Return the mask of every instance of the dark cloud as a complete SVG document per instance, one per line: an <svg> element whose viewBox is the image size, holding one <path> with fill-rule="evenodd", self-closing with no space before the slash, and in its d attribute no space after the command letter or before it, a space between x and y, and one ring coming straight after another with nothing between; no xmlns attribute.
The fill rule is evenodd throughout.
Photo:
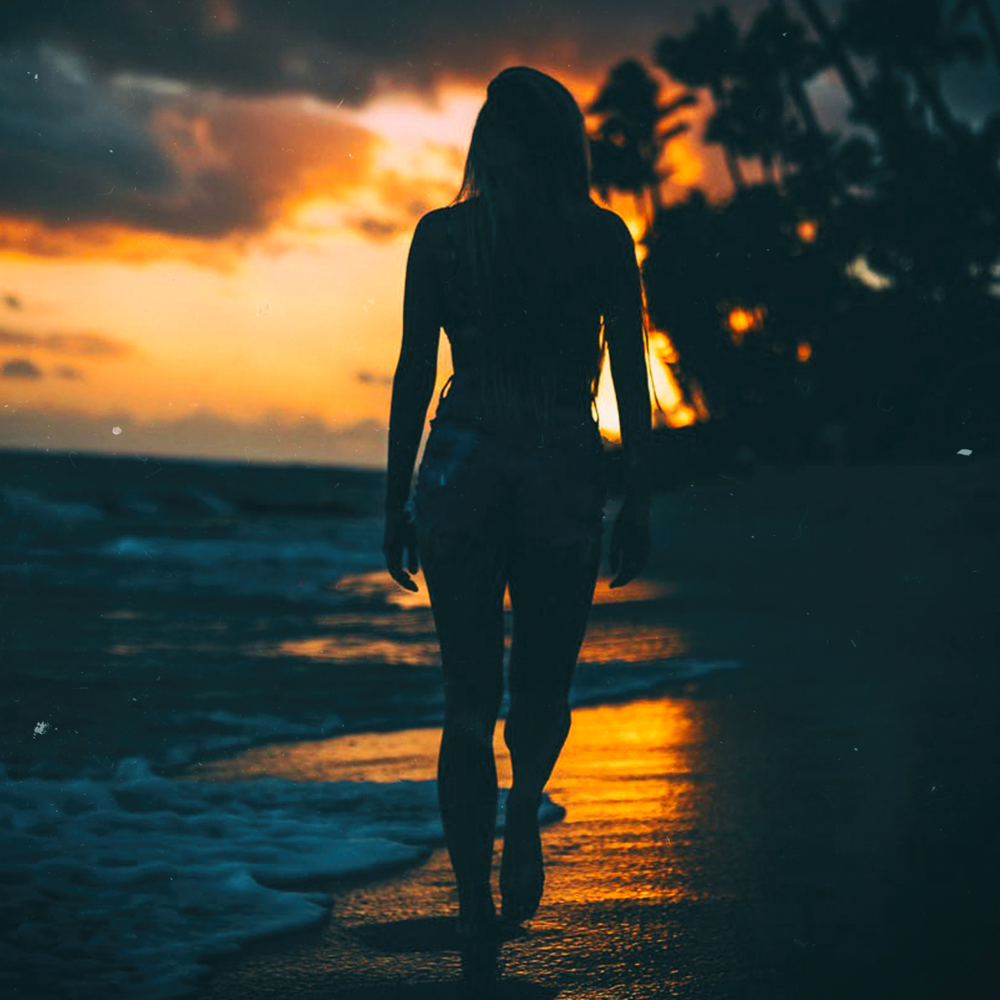
<svg viewBox="0 0 1000 1000"><path fill-rule="evenodd" d="M581 73L605 70L625 54L648 59L659 36L687 31L698 13L708 13L721 0L631 0L625 5L610 5L604 0L513 0L503 3L470 3L466 0L411 1L375 0L351 4L321 0L175 0L168 3L141 3L136 0L91 0L67 4L66 0L26 0L0 5L0 38L14 54L44 44L77 53L100 78L126 73L156 77L236 94L310 93L332 101L361 106L379 88L405 88L431 94L443 74L479 81L513 61L537 64L556 72L562 67ZM765 6L769 0L729 0L725 4L742 25ZM818 0L831 17L843 8L843 0ZM802 17L795 0L788 5L794 15Z"/></svg>
<svg viewBox="0 0 1000 1000"><path fill-rule="evenodd" d="M94 76L91 66L72 52L43 44L0 60L0 88L6 96L0 107L0 213L71 233L83 224L104 223L167 234L209 239L264 230L281 212L284 200L300 191L324 168L324 190L336 194L338 183L356 182L364 175L371 136L365 130L319 116L303 125L303 110L289 99L251 102L144 80L103 80ZM28 232L25 240L38 252L45 252L45 241ZM93 239L96 250L115 238L97 233Z"/></svg>
<svg viewBox="0 0 1000 1000"><path fill-rule="evenodd" d="M0 377L36 380L43 378L43 372L28 358L16 358L5 361L0 371Z"/></svg>
<svg viewBox="0 0 1000 1000"><path fill-rule="evenodd" d="M582 71L603 67L626 51L644 56L660 32L685 29L696 12L712 6L704 0L630 0L626 10L611 7L603 0L526 0L474 5L464 0L439 0L429 3L371 0L353 5L322 0L173 0L168 4L142 4L127 0L98 0L67 4L62 0L35 0L0 8L0 37L8 37L13 47L45 41L80 51L102 73L127 72L155 75L246 95L305 90L331 100L360 105L380 84L430 91L442 71L479 80L515 54L522 61L556 66L562 62ZM739 15L759 8L763 0L736 0L728 5Z"/></svg>
<svg viewBox="0 0 1000 1000"><path fill-rule="evenodd" d="M119 357L131 353L132 349L129 345L101 334L84 332L78 333L62 333L34 334L0 327L0 346L5 345L44 350L59 354L92 357Z"/></svg>
<svg viewBox="0 0 1000 1000"><path fill-rule="evenodd" d="M377 67L370 58L370 37L381 33L385 44L386 19L322 2L276 4L241 0L174 0L169 4L139 4L126 0L91 0L83 5L62 0L37 0L31 3L12 4L0 9L0 36L9 38L12 46L49 42L78 51L101 73L127 72L153 75L243 94L271 94L287 90L310 91L337 100L360 101L370 92ZM351 18L368 23L368 30L350 29ZM347 31L330 31L330 21L342 21Z"/></svg>
<svg viewBox="0 0 1000 1000"><path fill-rule="evenodd" d="M178 180L176 168L157 146L148 129L149 103L137 114L125 115L114 99L114 88L94 81L79 58L43 45L36 50L16 51L11 58L0 59L0 88L5 96L0 108L0 211L26 215L56 224L108 217L108 207L142 203Z"/></svg>
<svg viewBox="0 0 1000 1000"><path fill-rule="evenodd" d="M319 0L175 0L168 3L141 3L136 0L28 0L0 5L0 213L58 228L105 222L137 229L209 239L261 232L280 216L284 201L315 181L316 164L346 164L349 148L359 177L370 136L337 123L308 118L289 95L311 94L330 102L359 107L380 90L414 90L432 100L442 77L481 83L506 64L521 62L578 76L602 74L625 55L648 61L658 38L687 30L716 0L632 0L616 7L603 0L520 0L476 5L465 0L371 0L353 5ZM387 238L412 221L389 210L387 218L361 218L354 225L373 239ZM766 0L732 0L727 5L743 25L766 5ZM25 246L58 253L58 244L24 235ZM841 9L841 0L820 0L828 12ZM326 193L337 195L332 171Z"/></svg>
<svg viewBox="0 0 1000 1000"><path fill-rule="evenodd" d="M331 101L361 106L380 87L432 92L443 74L479 81L513 61L534 64L555 72L564 67L583 74L605 70L625 55L647 59L662 34L684 32L697 16L722 2L744 27L770 0L631 0L618 6L602 0L509 0L503 3L470 3L466 0L377 0L351 4L329 0L176 0L157 3L134 0L20 0L0 7L0 37L13 51L43 42L79 53L100 77L123 73L153 76L244 96L308 92ZM834 20L845 0L818 0ZM787 0L792 15L803 17L795 0ZM1000 0L988 0L999 12Z"/></svg>
<svg viewBox="0 0 1000 1000"><path fill-rule="evenodd" d="M363 384L370 385L387 386L392 384L393 378L392 374L378 373L366 370L363 370L356 373L355 377L357 381Z"/></svg>
<svg viewBox="0 0 1000 1000"><path fill-rule="evenodd" d="M68 380L83 380L85 377L81 371L71 366L61 365L56 365L53 370L56 376Z"/></svg>
<svg viewBox="0 0 1000 1000"><path fill-rule="evenodd" d="M3 301L6 306L11 309L16 310L22 309L23 305L22 301L15 295L11 293L8 293L3 296Z"/></svg>
<svg viewBox="0 0 1000 1000"><path fill-rule="evenodd" d="M397 221L376 219L372 217L364 217L353 221L353 227L376 240L391 238L403 230L403 225Z"/></svg>

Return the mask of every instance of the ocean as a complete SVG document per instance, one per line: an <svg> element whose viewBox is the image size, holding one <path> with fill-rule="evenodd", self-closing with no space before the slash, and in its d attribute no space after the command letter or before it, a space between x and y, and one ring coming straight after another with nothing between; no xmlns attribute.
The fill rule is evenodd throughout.
<svg viewBox="0 0 1000 1000"><path fill-rule="evenodd" d="M356 734L401 732L441 724L443 701L433 623L425 589L410 595L389 579L381 560L383 473L351 468L0 451L0 846L0 994L38 998L179 997L193 992L209 961L267 935L320 922L328 916L329 896L303 887L310 881L385 871L387 867L418 863L443 842L433 781L400 780L377 759L347 769L334 781L327 771L294 779L259 773L219 777L211 765L253 747L323 742L327 760L350 759ZM652 610L680 596L671 581L645 580L612 592L601 580L572 692L573 706L639 698L737 662L696 658L683 629ZM542 818L559 819L564 807L546 797Z"/></svg>

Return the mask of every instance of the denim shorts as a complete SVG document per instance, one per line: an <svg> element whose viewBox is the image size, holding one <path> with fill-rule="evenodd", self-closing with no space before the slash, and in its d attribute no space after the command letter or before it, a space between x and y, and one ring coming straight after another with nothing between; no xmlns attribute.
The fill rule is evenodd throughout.
<svg viewBox="0 0 1000 1000"><path fill-rule="evenodd" d="M412 507L418 528L483 539L504 538L557 545L601 538L607 494L607 476L601 436L597 425L589 415L548 429L548 433L535 427L487 428L442 404L433 420L419 469Z"/></svg>

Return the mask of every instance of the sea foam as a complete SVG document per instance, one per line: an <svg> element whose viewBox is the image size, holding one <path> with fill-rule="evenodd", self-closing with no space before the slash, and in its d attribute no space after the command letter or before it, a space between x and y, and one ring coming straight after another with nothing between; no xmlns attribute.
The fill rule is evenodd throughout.
<svg viewBox="0 0 1000 1000"><path fill-rule="evenodd" d="M174 780L155 775L142 758L120 760L112 780L0 779L0 995L47 1000L167 999L191 994L206 971L208 961L266 935L317 924L326 918L331 898L324 892L303 890L302 884L340 876L363 874L422 861L442 838L434 781L298 781L269 777L243 781ZM545 798L542 820L558 819L565 811Z"/></svg>

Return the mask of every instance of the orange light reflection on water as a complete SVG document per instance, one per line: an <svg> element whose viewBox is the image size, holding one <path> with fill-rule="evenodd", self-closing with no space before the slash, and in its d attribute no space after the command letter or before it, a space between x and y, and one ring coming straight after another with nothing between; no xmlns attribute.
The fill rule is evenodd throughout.
<svg viewBox="0 0 1000 1000"><path fill-rule="evenodd" d="M568 811L563 823L572 826L571 851L564 859L548 855L548 862L565 861L550 887L562 900L586 902L621 899L692 900L708 895L696 885L697 873L686 870L687 845L707 823L711 804L711 783L702 775L707 726L702 702L681 696L575 709L570 733L545 791ZM190 780L240 780L268 776L307 781L434 781L441 730L435 726L388 733L351 734L324 740L253 748L231 759L201 764ZM500 721L493 734L500 787L511 785L510 762ZM606 841L588 839L587 831L596 825L618 845L610 864Z"/></svg>
<svg viewBox="0 0 1000 1000"><path fill-rule="evenodd" d="M421 589L416 592L405 591L389 577L386 571L380 570L374 572L344 576L338 581L337 590L366 598L383 599L388 604L401 608L430 607L427 591L419 574L416 579ZM610 589L608 585L609 577L600 577L594 595L594 604L640 603L662 599L673 595L677 591L673 583L652 579L636 579L623 588ZM505 609L510 610L509 597L505 596ZM341 621L343 617L337 616L334 620Z"/></svg>
<svg viewBox="0 0 1000 1000"><path fill-rule="evenodd" d="M272 648L258 644L243 651L246 655L267 656L297 656L312 660L324 660L334 663L373 663L397 666L436 667L439 663L439 648L436 640L421 641L373 640L369 637L338 635L285 641ZM591 623L577 662L590 664L611 663L651 663L687 655L691 650L682 632L673 626L644 626L639 635L634 624Z"/></svg>
<svg viewBox="0 0 1000 1000"><path fill-rule="evenodd" d="M422 642L409 640L401 641L390 639L377 640L365 635L339 635L315 637L298 640L286 640L272 649L257 645L245 651L249 655L299 656L310 659L352 663L367 662L399 666L425 667L436 663L438 658L438 644L433 641Z"/></svg>
<svg viewBox="0 0 1000 1000"><path fill-rule="evenodd" d="M315 625L330 632L268 643L255 639L240 651L248 657L295 657L341 664L383 664L438 669L441 660L425 585L416 592L403 591L385 572L374 572L342 578L337 590L372 601L377 607L361 612L339 612L315 617ZM687 636L676 626L644 619L641 629L617 616L611 617L594 616L590 620L578 662L585 664L626 664L657 663L691 653ZM633 581L626 587L610 590L606 576L599 581L593 600L595 606L640 604L666 600L677 592L674 583L650 579ZM505 611L512 612L509 596L505 594Z"/></svg>
<svg viewBox="0 0 1000 1000"><path fill-rule="evenodd" d="M646 623L639 629L634 622L617 623L605 622L591 622L577 662L584 663L650 663L687 655L690 651L687 642L680 630L671 626Z"/></svg>

